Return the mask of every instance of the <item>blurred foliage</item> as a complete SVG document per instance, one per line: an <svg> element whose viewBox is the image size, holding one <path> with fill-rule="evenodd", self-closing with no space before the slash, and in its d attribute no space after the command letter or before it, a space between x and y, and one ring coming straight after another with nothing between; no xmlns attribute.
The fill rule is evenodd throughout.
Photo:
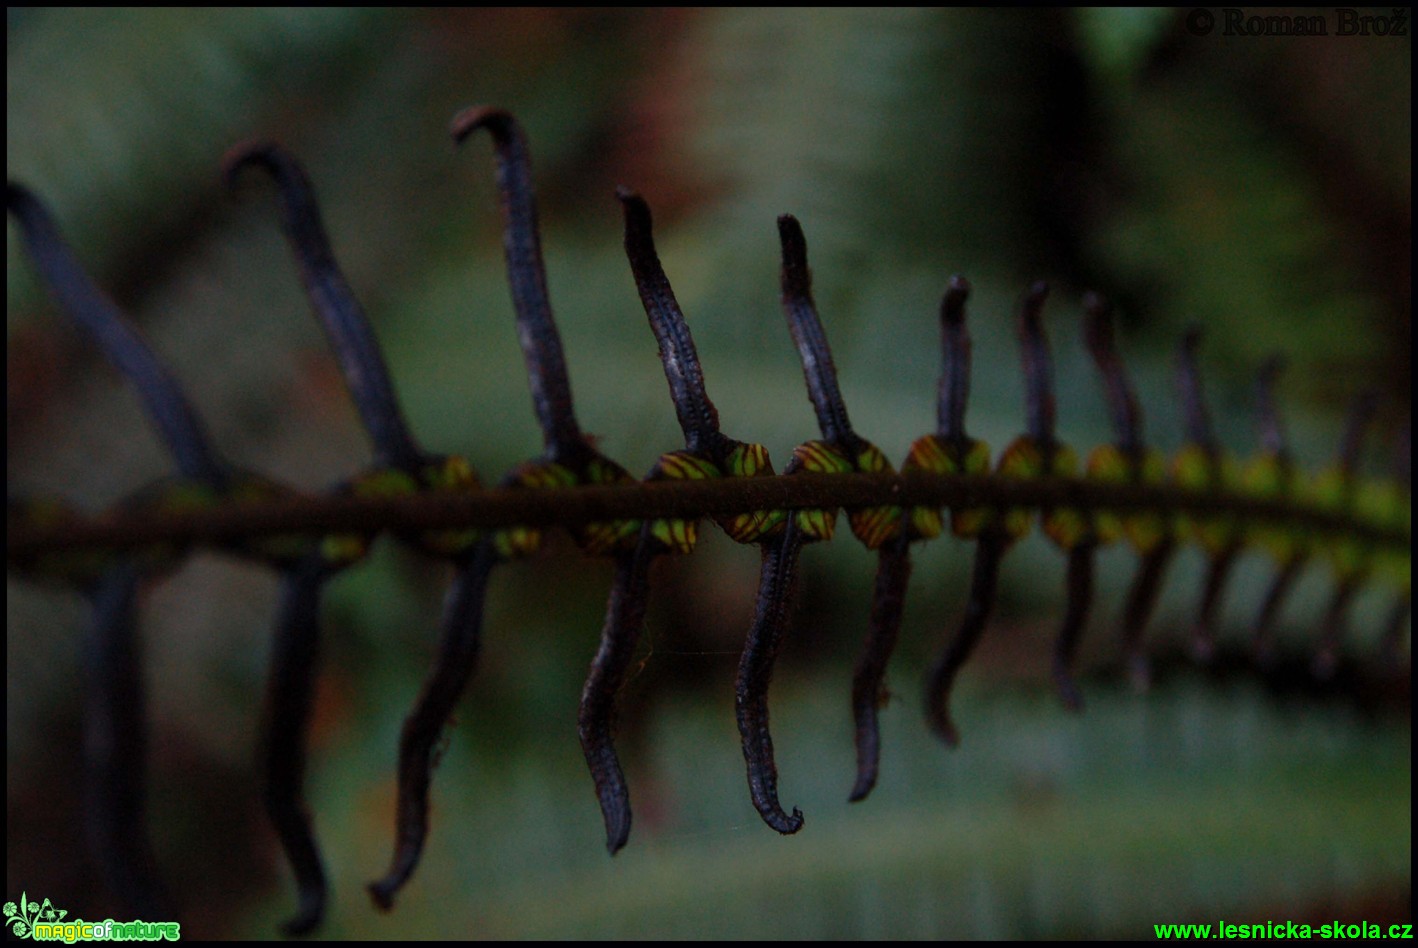
<svg viewBox="0 0 1418 948"><path fill-rule="evenodd" d="M1311 467L1329 455L1344 402L1366 383L1383 390L1386 425L1410 415L1411 71L1407 38L1234 39L1190 37L1176 11L665 11L11 10L7 20L7 170L46 197L85 261L171 360L234 461L316 489L365 464L368 452L279 238L270 188L256 180L225 196L216 177L220 155L240 138L275 136L303 158L320 194L337 253L375 321L415 430L430 448L468 455L487 480L538 450L505 285L488 142L448 145L446 121L469 103L501 103L523 119L533 146L550 278L583 425L633 471L680 440L621 246L614 184L636 186L655 208L661 257L693 327L727 434L765 443L780 460L814 428L777 302L775 214L791 211L805 223L822 311L857 428L893 453L933 426L937 302L950 272L970 276L976 365L970 427L998 447L1022 425L1012 307L1026 280L1050 278L1062 433L1079 446L1107 438L1098 387L1076 337L1079 289L1093 286L1120 300L1126 347L1159 445L1178 445L1169 353L1182 326L1203 323L1210 392L1227 445L1248 452L1250 373L1270 350L1290 354L1285 401L1301 458ZM334 585L309 782L336 889L331 935L1135 936L1154 920L1308 916L1367 906L1404 912L1411 883L1409 725L1357 718L1342 705L1303 710L1251 690L1178 683L1141 702L1094 683L1084 717L1068 718L1044 694L1042 671L1064 572L1056 554L1033 541L1007 560L1000 621L965 678L964 750L945 755L915 721L918 672L960 610L969 548L944 540L920 552L886 726L887 767L874 798L845 812L850 764L847 675L865 620L872 560L846 540L807 553L800 620L773 692L784 796L807 811L804 833L782 840L760 825L747 801L728 694L757 576L756 555L713 535L693 557L657 571L646 658L626 693L622 732L638 820L629 850L609 862L572 722L611 570L559 549L495 577L484 657L437 780L429 857L396 915L375 917L359 889L388 856L396 733L428 661L443 572L390 548ZM249 773L274 581L253 569L201 556L148 597L144 618L155 728L153 818L162 860L192 934L269 936L291 897ZM44 300L10 233L7 242L7 472L10 493L57 493L97 508L166 470L132 398ZM75 821L79 606L71 597L7 584L7 892L41 892L76 915L103 917ZM1103 556L1091 658L1106 662L1131 556ZM1179 639L1201 570L1190 554L1177 563L1154 635ZM1226 609L1239 634L1267 579L1258 560L1237 577ZM1299 644L1326 586L1316 568L1289 610ZM1382 603L1363 598L1354 624L1363 641Z"/></svg>

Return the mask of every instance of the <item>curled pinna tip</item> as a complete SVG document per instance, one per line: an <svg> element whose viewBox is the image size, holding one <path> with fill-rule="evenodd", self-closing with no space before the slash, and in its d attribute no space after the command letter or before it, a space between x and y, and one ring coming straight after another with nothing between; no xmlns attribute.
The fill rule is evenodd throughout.
<svg viewBox="0 0 1418 948"><path fill-rule="evenodd" d="M689 451L705 451L716 463L721 462L732 448L732 442L720 433L718 413L706 392L703 373L689 327L658 257L653 238L653 222L649 206L636 192L620 186L616 192L624 211L624 245L640 297L656 339L676 413Z"/></svg>
<svg viewBox="0 0 1418 948"><path fill-rule="evenodd" d="M965 305L972 287L964 277L957 275L951 278L941 303L940 316L942 327L942 364L939 385L937 428L941 436L961 447L966 439L964 419L969 394L971 365L971 339L965 324Z"/></svg>
<svg viewBox="0 0 1418 948"><path fill-rule="evenodd" d="M524 355L535 409L549 460L577 461L585 457L589 449L575 417L569 380L560 339L549 300L528 145L520 125L510 113L497 107L480 106L467 109L456 115L449 127L455 142L460 144L475 131L485 128L492 137L497 164L496 178L504 222L504 244L509 282L517 319L519 343Z"/></svg>
<svg viewBox="0 0 1418 948"><path fill-rule="evenodd" d="M1017 327L1026 386L1026 433L1041 446L1053 445L1054 439L1056 410L1055 405L1053 365L1042 321L1043 308L1049 292L1048 284L1042 281L1034 283L1025 295L1021 304Z"/></svg>
<svg viewBox="0 0 1418 948"><path fill-rule="evenodd" d="M645 620L650 565L659 551L648 522L642 529L635 549L618 557L599 648L591 664L578 709L578 735L594 784L606 832L607 851L613 856L627 844L632 822L629 790L614 742L618 694L630 669Z"/></svg>
<svg viewBox="0 0 1418 948"><path fill-rule="evenodd" d="M284 147L272 141L254 140L235 146L225 156L223 176L227 186L233 188L242 169L257 166L270 174L277 186L283 229L298 264L307 296L340 364L341 371L375 449L378 465L415 473L426 460L410 433L395 393L393 382L368 319L335 259L309 177L300 164Z"/></svg>
<svg viewBox="0 0 1418 948"><path fill-rule="evenodd" d="M857 755L857 773L848 802L864 801L874 787L879 773L880 743L878 712L887 697L884 681L887 665L899 635L907 587L912 567L909 551L910 535L903 532L878 550L878 566L874 586L867 638L853 673L852 705L854 722L854 742Z"/></svg>
<svg viewBox="0 0 1418 948"><path fill-rule="evenodd" d="M807 248L802 228L795 216L784 214L777 219L782 251L781 285L783 309L800 356L809 394L824 439L842 448L854 458L862 441L854 432L841 394L831 353L811 292L811 275L807 260Z"/></svg>
<svg viewBox="0 0 1418 948"><path fill-rule="evenodd" d="M174 375L162 363L140 331L89 276L61 234L48 208L31 190L13 181L7 181L7 210L19 225L22 243L47 288L64 312L90 336L113 366L136 388L151 423L165 443L181 476L219 488L227 486L231 472L210 441L202 421Z"/></svg>
<svg viewBox="0 0 1418 948"><path fill-rule="evenodd" d="M259 164L279 180L298 179L306 191L310 191L310 185L303 170L284 147L277 142L267 139L250 139L232 146L223 157L221 164L221 175L224 186L230 189L236 189L238 176L245 168Z"/></svg>
<svg viewBox="0 0 1418 948"><path fill-rule="evenodd" d="M1136 463L1140 461L1143 445L1141 412L1136 395L1118 351L1111 307L1101 295L1090 291L1084 295L1085 320L1084 325L1085 343L1103 380L1118 447Z"/></svg>
<svg viewBox="0 0 1418 948"><path fill-rule="evenodd" d="M1286 367L1286 360L1284 356L1276 354L1267 358L1257 373L1255 385L1256 423L1262 450L1288 463L1290 455L1288 441L1277 403L1275 390L1279 377Z"/></svg>
<svg viewBox="0 0 1418 948"><path fill-rule="evenodd" d="M972 289L971 284L964 276L957 274L951 277L947 285L947 289L942 301L941 314L943 322L953 325L963 323L964 319L964 307Z"/></svg>
<svg viewBox="0 0 1418 948"><path fill-rule="evenodd" d="M754 619L741 658L736 681L736 712L752 801L765 823L783 835L795 834L803 825L802 811L795 807L789 815L780 804L777 787L777 774L769 721L767 694L774 664L788 625L790 603L803 536L797 526L796 518L789 516L783 532L763 545L759 593Z"/></svg>
<svg viewBox="0 0 1418 948"><path fill-rule="evenodd" d="M471 106L457 113L451 121L449 131L455 143L460 144L475 131L485 128L499 141L524 137L519 123L509 111L495 106Z"/></svg>
<svg viewBox="0 0 1418 948"><path fill-rule="evenodd" d="M1184 424L1187 440L1201 448L1214 460L1220 449L1214 431L1204 395L1198 363L1198 355L1202 334L1201 327L1193 325L1185 332L1179 350L1177 368L1177 386L1183 410Z"/></svg>
<svg viewBox="0 0 1418 948"><path fill-rule="evenodd" d="M444 603L441 632L437 656L413 708L402 726L399 747L395 850L385 876L366 886L374 905L386 911L393 907L394 897L417 869L427 836L430 806L429 793L439 744L455 706L475 670L480 652L485 600L489 577L499 560L492 540L484 539L456 563L456 572Z"/></svg>
<svg viewBox="0 0 1418 948"><path fill-rule="evenodd" d="M313 712L320 619L320 590L330 572L316 553L291 568L284 574L260 734L263 797L266 813L294 875L298 892L298 912L282 926L288 935L304 935L314 930L324 917L328 888L327 879L304 793L304 776L310 718Z"/></svg>
<svg viewBox="0 0 1418 948"><path fill-rule="evenodd" d="M1000 564L1008 545L1008 538L1003 532L991 529L980 535L977 544L969 594L964 615L954 637L932 666L928 675L926 691L926 717L933 731L949 747L958 747L960 739L950 708L951 697L956 679L981 639L995 605Z"/></svg>

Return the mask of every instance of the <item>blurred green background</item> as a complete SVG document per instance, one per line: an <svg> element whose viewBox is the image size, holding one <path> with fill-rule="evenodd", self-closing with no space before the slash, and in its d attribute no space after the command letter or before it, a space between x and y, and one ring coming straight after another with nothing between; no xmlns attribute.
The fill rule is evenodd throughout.
<svg viewBox="0 0 1418 948"><path fill-rule="evenodd" d="M970 429L999 447L1023 424L1012 311L1028 280L1050 279L1061 433L1080 447L1108 437L1100 393L1076 334L1083 288L1112 296L1155 442L1179 445L1170 353L1184 326L1202 323L1208 390L1227 445L1248 453L1253 369L1273 350L1291 356L1283 397L1300 459L1313 468L1331 454L1345 403L1366 383L1383 391L1382 428L1410 415L1411 40L1406 37L1253 38L1190 35L1183 11L980 12L960 11L10 11L7 15L7 170L48 200L82 258L174 366L233 461L315 490L364 465L369 452L278 233L271 187L254 176L231 197L216 173L224 150L248 136L276 137L303 159L317 187L338 256L376 325L413 427L428 448L469 456L486 481L539 450L505 284L488 141L452 148L445 127L456 109L485 102L513 109L531 137L548 268L583 427L633 472L681 441L622 249L615 184L638 188L655 210L660 253L694 331L726 433L768 445L779 464L816 430L777 302L775 215L791 211L805 224L821 309L856 427L899 461L911 439L933 428L939 294L955 271L971 278L975 365ZM429 661L445 570L388 547L332 585L308 785L334 888L326 936L865 937L1149 935L1151 921L1408 918L1411 887L1410 723L1346 700L1282 703L1247 681L1172 674L1148 699L1131 697L1107 671L1132 556L1104 553L1087 655L1089 711L1070 717L1051 698L1044 674L1063 581L1063 560L1035 539L1006 560L999 617L960 687L961 750L937 747L919 721L920 672L960 614L971 550L948 539L920 549L888 706L882 779L870 801L851 806L850 669L865 625L873 559L849 540L807 550L797 626L781 659L772 697L784 804L803 806L807 827L785 840L761 825L747 798L731 686L757 578L757 556L709 529L698 553L657 567L644 656L623 696L621 739L637 819L629 848L611 861L575 735L575 705L601 622L610 565L580 559L566 541L493 577L483 658L434 784L434 828L423 865L394 915L375 915L361 891L389 857L397 732ZM293 903L289 880L258 807L251 762L275 585L267 572L204 554L150 592L142 616L153 717L152 819L159 856L190 936L270 937ZM98 509L168 469L128 390L51 307L19 252L7 231L7 475L10 494L56 494ZM7 900L22 890L90 920L114 912L85 857L77 814L79 599L7 581ZM1179 557L1151 635L1165 646L1183 640L1202 564L1191 550ZM1270 567L1252 556L1236 576L1224 615L1237 642L1257 607ZM1287 610L1288 642L1303 647L1329 584L1315 566ZM1385 598L1374 591L1356 603L1355 650L1372 641Z"/></svg>

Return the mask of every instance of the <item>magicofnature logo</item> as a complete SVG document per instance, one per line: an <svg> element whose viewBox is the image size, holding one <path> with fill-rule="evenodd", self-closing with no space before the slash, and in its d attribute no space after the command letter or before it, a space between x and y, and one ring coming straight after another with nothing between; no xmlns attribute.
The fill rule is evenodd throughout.
<svg viewBox="0 0 1418 948"><path fill-rule="evenodd" d="M56 908L47 897L42 903L30 900L23 892L18 902L6 902L4 906L5 921L15 936L40 941L61 941L69 945L79 941L177 941L180 937L180 927L178 922L146 922L139 920L120 922L110 919L99 922L86 922L81 919L65 921L68 911Z"/></svg>

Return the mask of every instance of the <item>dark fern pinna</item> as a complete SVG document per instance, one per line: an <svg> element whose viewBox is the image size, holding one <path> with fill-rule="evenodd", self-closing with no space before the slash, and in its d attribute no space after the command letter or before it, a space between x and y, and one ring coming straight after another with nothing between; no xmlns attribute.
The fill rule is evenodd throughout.
<svg viewBox="0 0 1418 948"><path fill-rule="evenodd" d="M284 929L302 935L319 925L329 895L303 791L324 582L363 559L379 532L454 566L436 658L400 734L394 847L389 869L368 887L375 904L387 910L416 869L428 831L430 782L444 728L477 665L486 590L495 565L536 552L548 527L564 526L586 554L613 557L616 567L602 632L581 699L577 727L614 854L627 843L631 827L630 793L615 750L616 704L644 625L652 560L695 548L701 518L709 515L733 540L761 547L759 596L735 683L736 711L752 800L767 825L786 835L802 829L803 813L780 805L767 698L774 662L789 628L794 581L803 547L832 537L841 508L855 537L879 555L870 622L850 688L858 764L849 799L863 800L876 783L880 753L877 719L911 572L910 544L950 532L977 545L964 615L929 672L924 701L929 724L948 745L960 740L949 706L952 686L989 624L1001 559L1037 522L1067 558L1066 599L1051 668L1063 704L1077 710L1083 702L1072 668L1092 601L1094 553L1106 544L1125 540L1141 558L1120 622L1123 658L1138 689L1150 680L1144 633L1175 549L1195 543L1210 560L1195 621L1195 656L1213 658L1218 605L1235 562L1245 550L1261 550L1277 564L1253 630L1256 664L1276 662L1272 631L1280 606L1307 561L1325 559L1336 581L1316 637L1311 674L1333 677L1343 661L1346 613L1358 589L1381 583L1393 598L1376 665L1397 668L1410 612L1409 428L1399 431L1391 476L1364 479L1358 461L1374 398L1359 398L1332 466L1308 478L1292 462L1272 390L1280 362L1269 362L1257 380L1260 452L1244 465L1224 453L1211 428L1197 365L1198 331L1184 339L1176 375L1187 440L1170 462L1144 441L1141 409L1116 346L1108 305L1094 294L1085 299L1084 338L1101 377L1116 439L1083 458L1055 435L1053 370L1042 318L1048 287L1037 283L1023 296L1017 325L1026 384L1025 429L994 461L989 446L965 433L971 357L965 278L950 278L940 308L942 352L937 431L913 442L900 473L851 425L812 291L804 231L795 217L779 217L782 304L822 437L799 446L777 476L765 448L723 434L686 320L655 251L650 208L638 194L619 189L630 268L656 340L685 445L660 457L642 482L596 450L577 424L564 355L547 293L527 139L509 112L480 106L455 116L451 132L458 143L485 130L494 144L509 281L544 452L483 489L467 460L424 451L407 426L376 339L332 252L309 180L295 159L274 142L252 142L231 150L224 168L229 185L248 167L265 170L275 182L282 223L311 305L332 346L375 452L370 467L313 498L225 462L176 380L129 321L82 270L40 199L19 184L8 185L7 203L28 254L54 297L138 391L145 411L172 456L175 471L99 517L85 517L56 499L7 497L7 564L17 574L68 584L90 598L93 618L85 643L87 832L105 879L134 916L170 917L145 829L144 764L146 732L136 618L138 581L170 571L199 543L267 564L282 575L260 745L265 808L296 878L299 907Z"/></svg>

